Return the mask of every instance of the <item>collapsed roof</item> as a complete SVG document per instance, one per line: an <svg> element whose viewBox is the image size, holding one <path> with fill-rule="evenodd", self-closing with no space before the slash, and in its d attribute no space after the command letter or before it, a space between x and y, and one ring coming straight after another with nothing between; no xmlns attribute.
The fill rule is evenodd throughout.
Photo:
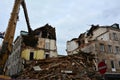
<svg viewBox="0 0 120 80"><path fill-rule="evenodd" d="M21 33L23 34L21 34L23 38L23 44L24 42L26 46L36 47L34 46L36 46L38 41L38 37L35 36L38 36L42 38L45 38L52 39L56 40L56 36L55 27L54 29L51 25L47 24L41 27L36 29L29 34L27 34L27 33L23 31Z"/></svg>
<svg viewBox="0 0 120 80"><path fill-rule="evenodd" d="M47 24L45 26L35 29L33 32L34 35L41 35L42 38L47 38L56 40L56 36L55 27L54 29L51 25Z"/></svg>

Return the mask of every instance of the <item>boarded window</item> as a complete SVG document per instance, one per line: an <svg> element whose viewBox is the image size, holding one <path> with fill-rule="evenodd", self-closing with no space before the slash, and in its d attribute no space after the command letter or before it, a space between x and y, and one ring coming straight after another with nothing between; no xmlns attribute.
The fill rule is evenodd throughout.
<svg viewBox="0 0 120 80"><path fill-rule="evenodd" d="M108 45L108 53L112 53L112 45Z"/></svg>
<svg viewBox="0 0 120 80"><path fill-rule="evenodd" d="M103 51L101 52L105 51L105 47L104 44L100 44L100 51Z"/></svg>

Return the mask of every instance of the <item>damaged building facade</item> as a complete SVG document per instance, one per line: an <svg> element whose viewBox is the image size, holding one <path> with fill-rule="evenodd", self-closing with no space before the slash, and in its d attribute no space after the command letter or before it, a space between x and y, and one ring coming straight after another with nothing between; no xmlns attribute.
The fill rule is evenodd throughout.
<svg viewBox="0 0 120 80"><path fill-rule="evenodd" d="M10 76L14 75L18 73L22 70L24 69L23 60L21 57L21 52L22 46L21 48L22 43L21 45L22 37L20 36L18 36L14 42L13 45L14 43L13 47L12 52L9 56L5 66L5 74Z"/></svg>
<svg viewBox="0 0 120 80"><path fill-rule="evenodd" d="M22 47L23 47L22 53L21 55L23 59L27 60L31 60L35 59L36 60L48 58L53 57L57 57L57 50L56 41L56 37L55 28L51 27L51 26L47 24L44 26L34 30L31 34L31 35L22 35L23 39L23 43ZM24 34L24 32L22 33Z"/></svg>
<svg viewBox="0 0 120 80"><path fill-rule="evenodd" d="M66 50L69 56L70 55L78 53L78 51L90 52L91 54L95 54L96 58L96 68L98 71L97 67L98 63L102 61L104 61L107 65L107 72L114 73L120 72L120 38L119 34L120 36L120 31L119 24L115 24L117 23L114 24L110 26L103 26L95 25L91 25L91 27L87 32L80 34L81 35L77 38L72 39L71 41L67 41L67 50Z"/></svg>
<svg viewBox="0 0 120 80"><path fill-rule="evenodd" d="M6 74L11 76L14 75L18 74L18 73L24 69L24 64L27 62L34 60L46 59L47 58L56 57L58 56L57 52L56 39L56 35L55 28L54 28L50 25L47 24L41 27L36 29L30 33L23 31L21 31L20 36L17 37L15 41L13 46L13 50L8 59L6 65L5 69Z"/></svg>

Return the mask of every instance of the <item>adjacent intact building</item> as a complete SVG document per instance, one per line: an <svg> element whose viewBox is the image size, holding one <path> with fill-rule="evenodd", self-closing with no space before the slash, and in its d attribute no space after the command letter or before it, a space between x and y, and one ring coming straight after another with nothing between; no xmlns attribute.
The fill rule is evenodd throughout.
<svg viewBox="0 0 120 80"><path fill-rule="evenodd" d="M89 52L93 54L95 54L96 58L96 69L98 64L98 63L102 61L104 61L107 65L107 72L116 72L114 73L120 72L120 31L119 24L115 24L117 23L114 24L110 26L106 26L92 25L90 29L87 32L80 34L81 35L77 38L75 38L69 41L67 41L67 47L66 52L67 50L68 55L77 54L80 50L85 52Z"/></svg>
<svg viewBox="0 0 120 80"><path fill-rule="evenodd" d="M50 25L46 24L45 26L38 28L33 31L29 34L28 32L22 31L21 30L20 36L18 36L14 42L13 46L13 50L9 57L5 67L5 70L6 74L11 76L13 75L17 75L15 74L19 75L17 74L24 69L24 65L25 63L30 61L33 60L37 60L49 58L53 57L57 57L58 53L57 52L56 37L56 35L55 28L54 28Z"/></svg>

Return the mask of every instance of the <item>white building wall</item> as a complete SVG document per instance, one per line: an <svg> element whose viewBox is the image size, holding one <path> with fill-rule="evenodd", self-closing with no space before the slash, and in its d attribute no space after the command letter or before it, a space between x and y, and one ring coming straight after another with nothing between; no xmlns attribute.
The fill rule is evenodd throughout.
<svg viewBox="0 0 120 80"><path fill-rule="evenodd" d="M58 56L56 51L50 51L50 57L57 57Z"/></svg>
<svg viewBox="0 0 120 80"><path fill-rule="evenodd" d="M54 40L50 40L50 50L56 50L56 41Z"/></svg>
<svg viewBox="0 0 120 80"><path fill-rule="evenodd" d="M57 50L56 41L54 40L50 40L50 57L57 57L58 53L57 55Z"/></svg>
<svg viewBox="0 0 120 80"><path fill-rule="evenodd" d="M50 47L50 39L47 39L46 37L45 42L45 49L48 49L49 51Z"/></svg>
<svg viewBox="0 0 120 80"><path fill-rule="evenodd" d="M84 46L86 47L81 48L82 51L87 53L91 52L94 53L95 49L95 43L91 43L91 44Z"/></svg>
<svg viewBox="0 0 120 80"><path fill-rule="evenodd" d="M109 36L109 32L106 33L98 37L97 40L101 40L108 41L110 40Z"/></svg>
<svg viewBox="0 0 120 80"><path fill-rule="evenodd" d="M99 28L93 32L93 37L92 38L93 40L100 35L106 32L108 30L105 28Z"/></svg>
<svg viewBox="0 0 120 80"><path fill-rule="evenodd" d="M68 41L67 44L67 51L69 51L67 52L72 51L78 48L78 43L75 41Z"/></svg>
<svg viewBox="0 0 120 80"><path fill-rule="evenodd" d="M57 57L57 52L56 41L51 39L46 39L45 37L45 50L46 48L49 52L45 52L45 54L48 54L49 53L50 57Z"/></svg>

